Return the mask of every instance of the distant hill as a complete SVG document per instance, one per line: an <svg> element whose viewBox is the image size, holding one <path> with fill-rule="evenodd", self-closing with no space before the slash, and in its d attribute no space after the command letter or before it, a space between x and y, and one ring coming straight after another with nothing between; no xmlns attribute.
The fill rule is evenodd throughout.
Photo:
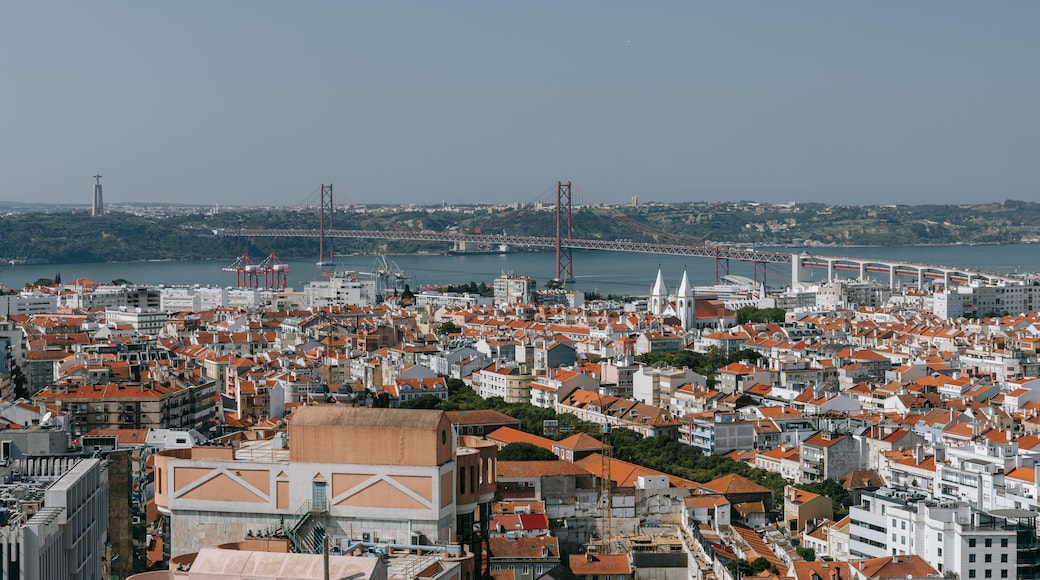
<svg viewBox="0 0 1040 580"><path fill-rule="evenodd" d="M1000 203L969 205L830 206L822 204L774 205L749 202L723 203L645 204L637 207L617 206L576 207L572 213L573 237L582 238L704 242L749 245L903 245L975 243L1012 243L1040 236L1040 203L1007 201ZM315 209L267 208L223 208L213 215L187 204L118 204L123 210L92 218L83 206L0 201L0 247L0 259L45 259L54 262L93 262L161 259L233 259L243 249L259 257L273 251L283 258L317 255L317 239L281 238L242 240L214 235L213 229L256 228L317 229ZM336 211L335 226L341 229L389 229L473 231L541 236L555 236L555 212L552 208L462 207L374 207ZM400 253L449 250L448 244L368 240L341 240L336 246L344 251Z"/></svg>

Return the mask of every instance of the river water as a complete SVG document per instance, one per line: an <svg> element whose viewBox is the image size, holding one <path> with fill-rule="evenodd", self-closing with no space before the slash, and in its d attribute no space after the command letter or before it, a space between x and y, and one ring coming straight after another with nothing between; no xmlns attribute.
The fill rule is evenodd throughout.
<svg viewBox="0 0 1040 580"><path fill-rule="evenodd" d="M673 290L678 286L683 270L687 269L692 285L703 286L715 283L716 265L713 259L615 252L573 251L574 280L567 285L587 291L635 295L648 295L659 267L663 270L666 284ZM74 264L43 264L4 266L0 273L0 283L9 288L19 288L40 278L54 278L58 273L66 283L80 277L105 283L119 278L142 284L234 286L235 273L221 271L232 261L172 261ZM532 276L540 285L555 276L554 254L521 252L512 254L462 255L412 255L390 256L386 259L396 264L404 273L402 280L415 289L422 285L458 284L472 281L489 283L503 273ZM830 256L864 257L970 268L1006 273L1021 272L1040 272L1040 245L1014 244L1010 245L815 248L809 249L774 249L778 251L802 252ZM286 260L290 268L289 284L297 289L310 280L319 279L322 271L312 259ZM372 256L338 256L336 269L366 272L374 270L376 258ZM765 279L769 286L784 287L790 283L790 265L769 265ZM751 266L731 261L730 274L755 277ZM814 279L826 277L823 271L814 271Z"/></svg>

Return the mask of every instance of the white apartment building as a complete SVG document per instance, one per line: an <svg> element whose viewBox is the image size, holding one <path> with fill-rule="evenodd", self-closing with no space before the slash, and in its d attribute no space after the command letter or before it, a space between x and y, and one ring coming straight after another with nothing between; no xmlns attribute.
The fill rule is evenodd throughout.
<svg viewBox="0 0 1040 580"><path fill-rule="evenodd" d="M431 306L435 308L447 307L452 308L469 308L474 306L491 305L492 299L479 296L480 295L465 293L460 294L454 293L445 293L423 292L415 295L415 304L418 306Z"/></svg>
<svg viewBox="0 0 1040 580"><path fill-rule="evenodd" d="M199 312L227 306L228 299L228 289L219 287L200 287L178 286L176 287L165 287L161 289L160 298L160 309L166 312Z"/></svg>
<svg viewBox="0 0 1040 580"><path fill-rule="evenodd" d="M940 572L968 579L1036 577L1036 557L1039 552L1036 540L1035 513L1030 518L1024 510L1006 510L982 511L962 502L934 502L925 494L882 488L873 492L863 492L860 506L850 508L850 557L854 559L909 554L919 555ZM1019 546L1018 537L1032 538Z"/></svg>
<svg viewBox="0 0 1040 580"><path fill-rule="evenodd" d="M941 501L955 501L966 502L985 510L1006 507L998 499L998 493L1004 488L1004 473L1014 468L1018 457L1018 448L1016 443L1000 444L982 442L960 447L951 447L945 449L945 461L936 461L935 486L931 495Z"/></svg>
<svg viewBox="0 0 1040 580"><path fill-rule="evenodd" d="M137 333L141 335L157 335L164 329L168 320L167 313L157 310L137 308L128 308L124 306L117 309L106 309L105 315L108 326L117 326L128 325Z"/></svg>
<svg viewBox="0 0 1040 580"><path fill-rule="evenodd" d="M501 306L517 303L530 304L533 302L533 296L536 285L535 281L531 278L526 276L519 276L518 275L503 275L495 279L493 284L494 294L494 305Z"/></svg>
<svg viewBox="0 0 1040 580"><path fill-rule="evenodd" d="M97 459L42 458L19 461L20 477L0 486L0 497L17 498L21 493L21 500L16 500L13 509L8 510L6 522L0 528L0 578L35 580L43 579L100 580L109 576L103 572L108 565L103 560L108 521L108 474L103 462Z"/></svg>
<svg viewBox="0 0 1040 580"><path fill-rule="evenodd" d="M23 315L30 315L34 314L56 312L57 310L57 297L52 295L45 295L39 296L26 293L18 295L0 295L0 316Z"/></svg>
<svg viewBox="0 0 1040 580"><path fill-rule="evenodd" d="M705 377L687 368L678 369L674 368L656 368L642 365L632 376L632 385L633 399L648 405L659 407L664 407L670 403L673 393L685 384L691 384L702 387L706 386Z"/></svg>
<svg viewBox="0 0 1040 580"><path fill-rule="evenodd" d="M306 308L317 308L331 306L353 305L368 306L376 304L378 298L375 279L361 280L354 271L344 273L338 273L326 280L317 280L307 283L304 287L304 304Z"/></svg>

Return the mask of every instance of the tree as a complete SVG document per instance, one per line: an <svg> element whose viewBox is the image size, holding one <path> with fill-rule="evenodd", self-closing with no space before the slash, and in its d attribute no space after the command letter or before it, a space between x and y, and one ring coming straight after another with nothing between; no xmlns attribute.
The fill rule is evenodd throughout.
<svg viewBox="0 0 1040 580"><path fill-rule="evenodd" d="M549 450L530 443L523 442L509 443L498 452L497 459L501 461L527 461L558 460L558 457Z"/></svg>
<svg viewBox="0 0 1040 580"><path fill-rule="evenodd" d="M406 409L438 409L443 401L437 396L430 394L425 394L418 397L400 403L399 408Z"/></svg>
<svg viewBox="0 0 1040 580"><path fill-rule="evenodd" d="M726 564L726 567L735 578L756 576L763 571L767 570L775 574L780 573L775 564L762 557L758 557L752 562L739 558L732 560Z"/></svg>
<svg viewBox="0 0 1040 580"><path fill-rule="evenodd" d="M751 305L740 308L736 311L738 324L745 324L750 322L759 323L777 323L784 322L786 318L786 313L783 309L777 308L769 308L761 309Z"/></svg>
<svg viewBox="0 0 1040 580"><path fill-rule="evenodd" d="M31 396L31 394L26 387L27 379L22 371L15 361L11 360L10 376L13 387L13 396L15 400L20 399L28 400Z"/></svg>
<svg viewBox="0 0 1040 580"><path fill-rule="evenodd" d="M847 515L851 499L849 492L842 484L835 480L829 478L816 482L796 485L801 489L827 497L832 500L834 511L834 519L840 519Z"/></svg>
<svg viewBox="0 0 1040 580"><path fill-rule="evenodd" d="M816 560L816 554L814 549L803 546L798 546L796 549L797 555L805 561L811 562Z"/></svg>
<svg viewBox="0 0 1040 580"><path fill-rule="evenodd" d="M437 334L440 335L445 335L456 334L460 333L462 329L452 321L446 321L438 327Z"/></svg>

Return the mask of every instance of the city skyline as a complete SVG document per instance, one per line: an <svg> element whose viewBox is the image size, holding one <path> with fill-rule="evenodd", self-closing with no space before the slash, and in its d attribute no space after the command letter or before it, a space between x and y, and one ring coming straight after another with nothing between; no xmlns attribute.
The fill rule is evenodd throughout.
<svg viewBox="0 0 1040 580"><path fill-rule="evenodd" d="M496 203L538 200L559 180L572 180L581 200L620 204L637 195L641 202L724 201L867 203L961 203L1035 198L1038 117L1032 107L1040 90L1030 62L1040 43L1030 27L1040 9L1029 3L936 2L842 5L818 2L724 4L666 3L477 4L187 3L168 5L104 2L82 5L7 7L0 29L0 49L10 90L0 95L4 110L0 200L90 204L91 174L104 173L108 203L158 201L226 205L294 205L307 199L321 182L336 184L337 203Z"/></svg>

